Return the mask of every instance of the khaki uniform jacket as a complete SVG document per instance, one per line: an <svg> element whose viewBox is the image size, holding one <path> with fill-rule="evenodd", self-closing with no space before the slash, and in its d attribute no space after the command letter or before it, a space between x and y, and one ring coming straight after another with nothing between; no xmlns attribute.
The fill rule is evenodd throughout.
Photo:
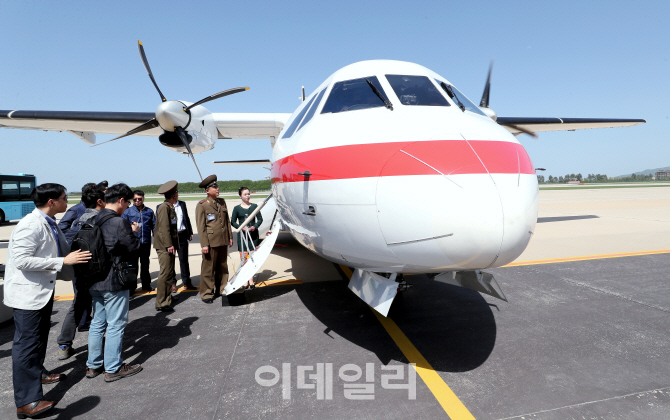
<svg viewBox="0 0 670 420"><path fill-rule="evenodd" d="M177 227L177 216L173 204L165 200L156 210L156 223L154 233L154 248L165 250L172 246L176 248L179 248L179 243Z"/></svg>
<svg viewBox="0 0 670 420"><path fill-rule="evenodd" d="M199 202L196 206L196 220L199 239L202 247L211 247L228 246L232 237L232 228L225 201L222 197L215 200L208 198Z"/></svg>

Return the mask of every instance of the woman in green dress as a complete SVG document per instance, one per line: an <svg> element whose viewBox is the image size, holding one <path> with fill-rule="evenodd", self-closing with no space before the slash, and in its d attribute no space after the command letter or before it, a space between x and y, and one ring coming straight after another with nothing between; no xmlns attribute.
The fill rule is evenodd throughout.
<svg viewBox="0 0 670 420"><path fill-rule="evenodd" d="M243 232L238 232L237 237L238 250L242 261L248 257L248 253L250 249L255 250L260 244L258 229L263 221L261 213L258 212L242 231L249 232L248 236L245 232L244 235L247 239L246 245L243 245ZM231 223L233 227L238 228L258 206L250 202L250 190L246 187L241 187L238 192L239 195L242 200L242 203L234 207L231 217ZM244 285L245 289L254 288L253 278L252 278ZM250 244L248 238L251 237L251 242Z"/></svg>

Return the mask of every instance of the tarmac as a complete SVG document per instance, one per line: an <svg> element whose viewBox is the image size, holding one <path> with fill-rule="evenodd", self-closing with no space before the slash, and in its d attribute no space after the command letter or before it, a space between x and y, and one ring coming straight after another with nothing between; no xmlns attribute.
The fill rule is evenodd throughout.
<svg viewBox="0 0 670 420"><path fill-rule="evenodd" d="M346 288L349 269L338 267L304 249L288 235L281 234L277 246L258 277L256 289L245 293L245 302L219 298L211 305L204 305L196 292L181 292L173 313L155 313L153 294L132 297L130 317L124 338L124 360L143 364L144 370L135 376L111 383L84 377L88 334L77 333L74 357L58 362L56 338L70 303L68 284L58 285L47 354L46 368L68 375L67 381L44 387L45 399L60 402L44 419L213 419L376 418L527 419L666 419L670 417L670 341L667 324L670 319L670 210L670 187L541 191L538 225L528 249L510 266L491 269L509 302L434 281L425 276L407 276L413 287L397 296L388 318L380 317ZM0 418L15 418L11 372L11 345L14 327L11 321L0 326ZM199 246L195 237L189 257L193 282L199 284L200 262ZM0 239L8 239L13 225L0 227ZM229 266L231 273L240 261L235 252L230 255ZM6 243L0 243L0 263L6 259ZM152 255L152 278L157 278L158 264ZM188 202L191 216L196 202Z"/></svg>

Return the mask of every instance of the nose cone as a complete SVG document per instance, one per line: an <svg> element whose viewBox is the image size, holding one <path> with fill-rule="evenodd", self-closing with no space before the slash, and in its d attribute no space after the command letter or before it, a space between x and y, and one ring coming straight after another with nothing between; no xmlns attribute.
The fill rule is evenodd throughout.
<svg viewBox="0 0 670 420"><path fill-rule="evenodd" d="M385 164L377 185L376 198L379 223L388 247L405 266L405 272L436 272L454 269L469 269L486 267L494 262L499 252L503 235L503 215L500 199L494 183L479 159L466 142L457 140L453 141L418 142L405 145Z"/></svg>
<svg viewBox="0 0 670 420"><path fill-rule="evenodd" d="M176 101L168 101L160 103L156 110L156 119L163 130L168 131L174 131L175 127L180 127L185 128L189 125L190 117L188 114L182 110L186 107L182 102Z"/></svg>

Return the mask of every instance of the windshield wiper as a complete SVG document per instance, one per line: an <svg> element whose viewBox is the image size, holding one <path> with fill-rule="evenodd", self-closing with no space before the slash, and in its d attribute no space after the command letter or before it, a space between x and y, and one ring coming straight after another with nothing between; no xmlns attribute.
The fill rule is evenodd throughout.
<svg viewBox="0 0 670 420"><path fill-rule="evenodd" d="M446 84L445 82L441 82L441 86L446 92L449 96L450 98L454 99L457 103L457 104L462 111L463 112L465 111L465 107L461 102L458 97L454 92L451 86Z"/></svg>
<svg viewBox="0 0 670 420"><path fill-rule="evenodd" d="M367 77L366 79L365 79L373 91L380 99L389 110L393 110L393 106L391 102L382 95L381 93Z"/></svg>

